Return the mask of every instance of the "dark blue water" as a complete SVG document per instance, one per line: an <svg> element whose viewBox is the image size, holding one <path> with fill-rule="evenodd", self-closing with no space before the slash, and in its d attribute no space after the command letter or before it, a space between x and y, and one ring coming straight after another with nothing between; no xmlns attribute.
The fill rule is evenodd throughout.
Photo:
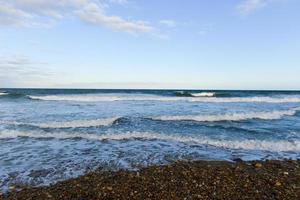
<svg viewBox="0 0 300 200"><path fill-rule="evenodd" d="M172 90L72 90L0 89L0 190L6 190L10 184L25 184L38 185L51 183L80 175L86 171L99 168L108 169L137 169L141 167L156 164L163 164L182 159L226 160L231 161L238 157L245 160L268 159L300 159L300 92L294 91L194 91Z"/></svg>

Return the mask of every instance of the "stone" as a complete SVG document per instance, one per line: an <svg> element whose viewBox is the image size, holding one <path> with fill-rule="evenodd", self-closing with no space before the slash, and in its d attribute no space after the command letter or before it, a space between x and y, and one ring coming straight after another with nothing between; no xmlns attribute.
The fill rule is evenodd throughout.
<svg viewBox="0 0 300 200"><path fill-rule="evenodd" d="M277 186L281 186L282 185L278 180L275 185Z"/></svg>
<svg viewBox="0 0 300 200"><path fill-rule="evenodd" d="M107 186L107 190L112 191L113 189L113 188L109 186L108 188Z"/></svg>
<svg viewBox="0 0 300 200"><path fill-rule="evenodd" d="M260 163L256 163L255 166L255 168L261 168L263 165Z"/></svg>

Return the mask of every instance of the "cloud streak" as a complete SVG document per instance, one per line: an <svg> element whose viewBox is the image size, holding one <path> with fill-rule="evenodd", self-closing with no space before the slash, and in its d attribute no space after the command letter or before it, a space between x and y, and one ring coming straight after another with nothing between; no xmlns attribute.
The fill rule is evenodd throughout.
<svg viewBox="0 0 300 200"><path fill-rule="evenodd" d="M162 25L166 26L170 28L173 28L177 26L177 23L173 20L161 20L158 22Z"/></svg>
<svg viewBox="0 0 300 200"><path fill-rule="evenodd" d="M33 17L31 14L20 9L14 7L14 6L1 1L0 2L0 25L11 26L26 26L28 25L27 21L31 20Z"/></svg>
<svg viewBox="0 0 300 200"><path fill-rule="evenodd" d="M236 8L237 12L242 15L246 15L256 11L263 8L264 7L269 3L269 0L245 0L239 4Z"/></svg>
<svg viewBox="0 0 300 200"><path fill-rule="evenodd" d="M109 2L118 4L123 5L130 3L126 0L109 0Z"/></svg>
<svg viewBox="0 0 300 200"><path fill-rule="evenodd" d="M110 16L105 13L105 11L102 7L95 3L89 3L89 4L84 7L84 8L79 10L75 12L80 19L84 21L92 24L106 27L111 29L115 31L122 31L134 34L145 33L151 33L155 31L155 28L149 25L148 24L147 22L143 21L129 21L122 18L118 16Z"/></svg>
<svg viewBox="0 0 300 200"><path fill-rule="evenodd" d="M90 24L111 29L115 31L131 33L136 35L138 34L153 33L157 30L147 22L139 20L128 20L116 15L110 15L106 13L109 8L109 4L112 3L123 5L129 2L126 0L62 0L58 1L40 0L0 0L0 25L4 26L27 27L46 25L51 22L61 20L69 16L73 16L80 20Z"/></svg>

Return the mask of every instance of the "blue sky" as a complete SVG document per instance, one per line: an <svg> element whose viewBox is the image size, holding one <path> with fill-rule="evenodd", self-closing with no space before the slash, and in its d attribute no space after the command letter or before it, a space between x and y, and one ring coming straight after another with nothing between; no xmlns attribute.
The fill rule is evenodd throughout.
<svg viewBox="0 0 300 200"><path fill-rule="evenodd" d="M300 89L300 0L186 0L62 0L58 1L42 0L0 0L0 87L54 87L87 88L188 88L211 89Z"/></svg>

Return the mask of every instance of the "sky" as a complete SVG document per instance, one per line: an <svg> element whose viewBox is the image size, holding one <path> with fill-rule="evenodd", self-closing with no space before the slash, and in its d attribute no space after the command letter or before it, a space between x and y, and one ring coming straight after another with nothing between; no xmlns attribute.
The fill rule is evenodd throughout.
<svg viewBox="0 0 300 200"><path fill-rule="evenodd" d="M149 0L0 0L0 88L15 87L48 88L167 88L206 89L285 89L300 90L300 0Z"/></svg>

